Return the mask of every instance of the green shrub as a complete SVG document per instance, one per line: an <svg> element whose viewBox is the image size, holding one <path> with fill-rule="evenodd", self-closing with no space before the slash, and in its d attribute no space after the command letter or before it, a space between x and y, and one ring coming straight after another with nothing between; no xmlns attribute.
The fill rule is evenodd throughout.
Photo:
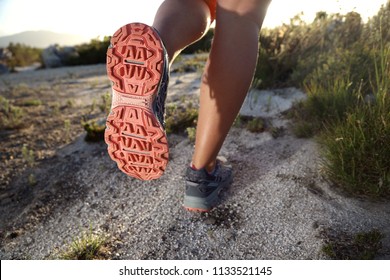
<svg viewBox="0 0 390 280"><path fill-rule="evenodd" d="M42 105L42 101L38 99L26 99L28 100L24 100L21 105L24 106L30 107L31 106L38 106Z"/></svg>
<svg viewBox="0 0 390 280"><path fill-rule="evenodd" d="M290 24L286 24L274 29L265 29L261 31L260 42L259 60L255 76L262 81L260 87L301 86L308 76L320 67L338 62L338 67L342 68L343 64L338 57L360 45L364 27L360 15L354 12L343 15L338 14L330 15L324 12L319 12L313 22L309 24L303 21L299 14L290 20ZM352 66L349 62L347 65ZM338 71L335 67L334 71Z"/></svg>
<svg viewBox="0 0 390 280"><path fill-rule="evenodd" d="M192 103L188 104L181 104L180 106L176 105L168 105L166 108L165 126L167 134L178 133L185 133L189 127L195 127L198 115L198 110L193 107Z"/></svg>
<svg viewBox="0 0 390 280"><path fill-rule="evenodd" d="M42 49L38 48L31 47L23 44L17 43L10 43L7 48L12 54L12 56L7 62L7 64L10 69L14 69L15 67L19 67L28 66L36 62L42 63L41 62L41 55Z"/></svg>
<svg viewBox="0 0 390 280"><path fill-rule="evenodd" d="M64 63L67 65L86 65L91 64L106 63L106 55L107 49L110 43L110 37L105 36L103 40L93 39L88 43L83 44L76 46L76 50L79 56L75 57L71 57Z"/></svg>
<svg viewBox="0 0 390 280"><path fill-rule="evenodd" d="M234 127L244 128L253 133L260 133L265 131L267 127L266 122L263 118L259 117L246 116L242 115L238 115L234 122Z"/></svg>
<svg viewBox="0 0 390 280"><path fill-rule="evenodd" d="M381 64L376 66L376 80L372 82L375 93L373 98L374 102L368 102L361 99L352 110L347 113L346 117L328 125L327 129L323 131L319 138L320 142L323 146L322 154L324 159L324 166L328 175L344 189L351 193L373 197L381 197L390 195L390 144L390 95L390 47L386 50L382 50L380 57Z"/></svg>
<svg viewBox="0 0 390 280"><path fill-rule="evenodd" d="M93 120L86 122L82 123L83 127L86 132L85 141L90 142L94 142L103 141L104 139L105 127L106 129L105 120L103 119L99 120Z"/></svg>
<svg viewBox="0 0 390 280"><path fill-rule="evenodd" d="M330 79L325 82L317 83L316 79L309 81L306 86L307 99L296 104L290 112L290 116L294 119L293 129L297 137L311 137L322 130L325 124L331 123L343 120L347 112L354 109L359 100L360 91L354 91L351 86L352 84L348 78L341 77L334 80Z"/></svg>

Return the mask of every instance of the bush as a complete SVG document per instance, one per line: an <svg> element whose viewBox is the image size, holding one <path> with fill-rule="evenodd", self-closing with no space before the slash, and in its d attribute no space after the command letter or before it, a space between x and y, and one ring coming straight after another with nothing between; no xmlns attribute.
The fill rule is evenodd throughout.
<svg viewBox="0 0 390 280"><path fill-rule="evenodd" d="M338 68L343 66L338 56L344 56L344 52L359 46L363 31L363 25L359 13L351 12L345 15L329 15L324 12L318 12L314 21L309 24L304 22L299 15L291 19L290 23L274 29L269 30L265 29L261 32L259 58L256 74L256 78L263 81L260 86L263 88L267 87L286 86L302 86L307 76L316 71L318 67L322 67L340 61Z"/></svg>
<svg viewBox="0 0 390 280"><path fill-rule="evenodd" d="M106 62L106 55L107 49L110 44L110 37L105 36L102 40L94 39L90 41L90 43L83 44L76 46L76 52L78 53L78 57L71 57L64 63L67 65L84 65L104 63Z"/></svg>
<svg viewBox="0 0 390 280"><path fill-rule="evenodd" d="M284 30L284 36L270 37L268 44L277 46L275 60L270 62L273 77L282 78L280 82L303 86L308 96L306 100L297 104L290 113L294 120L294 131L298 136L305 137L316 135L321 146L322 164L327 175L342 189L354 195L375 197L389 197L390 191L390 128L390 39L388 26L390 9L390 0L387 5L382 7L378 14L367 24L362 24L359 14L351 13L344 16L336 15L329 16L324 13L318 13L315 21L310 26L303 23L293 24Z"/></svg>
<svg viewBox="0 0 390 280"><path fill-rule="evenodd" d="M171 105L167 106L166 109L165 126L167 134L179 134L183 133L188 132L188 128L196 127L196 123L198 116L198 109L193 107L192 103L187 103L189 104Z"/></svg>
<svg viewBox="0 0 390 280"><path fill-rule="evenodd" d="M41 62L41 55L42 49L38 48L30 47L23 44L18 43L14 44L15 43L10 43L7 48L12 54L12 57L7 61L7 65L10 69L14 70L15 67L22 67L31 65L36 62L42 63Z"/></svg>
<svg viewBox="0 0 390 280"><path fill-rule="evenodd" d="M390 195L390 144L390 95L390 47L380 52L380 59L381 63L376 67L376 79L372 83L375 94L372 102L366 102L362 97L356 105L351 107L345 118L328 125L319 138L320 142L323 146L322 154L324 159L324 168L328 175L344 189L351 193L361 195L367 195L371 197L381 197Z"/></svg>

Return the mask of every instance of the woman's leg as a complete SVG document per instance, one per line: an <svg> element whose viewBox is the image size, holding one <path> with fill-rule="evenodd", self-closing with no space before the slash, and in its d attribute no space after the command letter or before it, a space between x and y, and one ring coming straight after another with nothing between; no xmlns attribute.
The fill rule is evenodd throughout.
<svg viewBox="0 0 390 280"><path fill-rule="evenodd" d="M198 40L207 32L210 26L211 20L210 10L207 4L202 0L165 0L158 10L154 20L153 26L159 33L166 47L171 64L174 59L185 47Z"/></svg>
<svg viewBox="0 0 390 280"><path fill-rule="evenodd" d="M202 80L200 98L200 106L196 137L195 149L192 162L195 168L200 169L204 167L209 171L213 170L217 156L229 130L241 107L250 86L257 61L258 49L258 35L270 0L218 0L215 34L210 54Z"/></svg>

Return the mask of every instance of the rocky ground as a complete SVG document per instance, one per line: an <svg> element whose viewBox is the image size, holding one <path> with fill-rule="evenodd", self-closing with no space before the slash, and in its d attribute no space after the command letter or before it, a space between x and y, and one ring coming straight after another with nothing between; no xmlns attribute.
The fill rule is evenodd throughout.
<svg viewBox="0 0 390 280"><path fill-rule="evenodd" d="M84 140L85 134L81 122L105 116L103 97L110 89L103 64L10 74L0 76L1 95L24 109L25 114L19 127L1 131L0 166L0 259L59 259L74 241L88 234L104 236L106 250L103 258L114 259L329 259L332 255L323 253L328 243L346 252L356 250L355 237L373 230L381 235L381 245L373 258L390 260L390 206L388 202L375 202L348 197L339 192L322 176L317 144L312 139L299 139L293 136L283 112L288 110L294 100L304 98L304 94L295 89L251 92L242 110L242 114L264 117L269 128L260 133L253 133L242 127L233 127L220 153L234 167L234 181L231 187L223 196L224 203L207 214L189 213L181 206L184 189L183 173L191 157L193 145L184 134L170 134L170 162L165 174L159 180L144 182L131 178L120 172L109 158L104 142L89 143ZM176 103L191 100L196 103L201 72L177 72L171 75L168 103ZM31 99L40 100L40 104L31 105Z"/></svg>

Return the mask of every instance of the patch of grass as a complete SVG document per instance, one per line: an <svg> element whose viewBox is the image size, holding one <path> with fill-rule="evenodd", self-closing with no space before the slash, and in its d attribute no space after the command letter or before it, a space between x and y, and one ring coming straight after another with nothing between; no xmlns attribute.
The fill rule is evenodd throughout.
<svg viewBox="0 0 390 280"><path fill-rule="evenodd" d="M94 100L93 98L92 103L90 107L89 114L91 114L95 111L97 104L97 102L95 98Z"/></svg>
<svg viewBox="0 0 390 280"><path fill-rule="evenodd" d="M204 68L207 60L207 55L196 54L193 57L184 59L182 56L179 58L175 60L178 65L173 71L174 72L184 73L193 72L199 72L203 71Z"/></svg>
<svg viewBox="0 0 390 280"><path fill-rule="evenodd" d="M53 102L50 107L51 107L52 113L54 115L58 116L60 113L60 108L61 106L59 102Z"/></svg>
<svg viewBox="0 0 390 280"><path fill-rule="evenodd" d="M296 137L301 138L310 138L314 136L316 132L320 130L320 128L318 125L318 123L314 123L309 120L301 119L293 124L293 132Z"/></svg>
<svg viewBox="0 0 390 280"><path fill-rule="evenodd" d="M38 99L26 99L28 100L24 100L21 105L22 106L28 106L26 107L34 106L38 106L42 105L42 101Z"/></svg>
<svg viewBox="0 0 390 280"><path fill-rule="evenodd" d="M257 133L264 132L266 125L265 126L265 121L261 118L253 118L253 119L248 121L246 125L246 127L250 132Z"/></svg>
<svg viewBox="0 0 390 280"><path fill-rule="evenodd" d="M322 248L322 252L330 258L337 260L369 260L374 259L377 255L382 246L381 241L384 235L379 231L374 229L368 232L362 232L355 235L350 235L346 233L342 232L337 233L327 228L323 233L325 240L325 244Z"/></svg>
<svg viewBox="0 0 390 280"><path fill-rule="evenodd" d="M319 132L323 129L325 124L332 122L336 122L344 119L347 112L354 109L359 100L360 92L353 91L351 88L351 84L347 78L340 77L333 80L328 80L327 85L322 84L318 84L313 80L309 81L306 86L307 99L294 105L288 116L294 119L293 131L295 132L297 137L311 137Z"/></svg>
<svg viewBox="0 0 390 280"><path fill-rule="evenodd" d="M112 96L111 96L110 92L107 92L101 96L101 103L99 104L99 108L101 112L105 113L107 116L110 113L111 105Z"/></svg>
<svg viewBox="0 0 390 280"><path fill-rule="evenodd" d="M58 258L68 260L95 260L110 259L110 253L108 249L107 242L108 244L107 237L101 234L97 234L93 233L92 229L87 232L83 233L79 238L75 238L66 251L61 254Z"/></svg>
<svg viewBox="0 0 390 280"><path fill-rule="evenodd" d="M338 183L341 188L353 194L368 196L373 198L382 197L390 197L390 145L390 101L390 46L389 48L380 50L380 63L376 65L376 76L375 80L371 82L374 93L374 101L370 102L364 101L362 96L353 108L347 112L345 117L329 124L326 129L320 135L319 140L322 145L322 155L324 159L324 169L332 180Z"/></svg>
<svg viewBox="0 0 390 280"><path fill-rule="evenodd" d="M273 138L276 138L274 139L281 137L285 134L285 128L283 126L279 127L276 127L272 126L269 130Z"/></svg>
<svg viewBox="0 0 390 280"><path fill-rule="evenodd" d="M73 99L68 99L66 102L66 107L69 108L74 108L75 104L75 100Z"/></svg>
<svg viewBox="0 0 390 280"><path fill-rule="evenodd" d="M16 97L20 96L29 95L32 93L33 93L33 89L29 87L26 83L20 83L16 85L11 87L11 92L12 96Z"/></svg>
<svg viewBox="0 0 390 280"><path fill-rule="evenodd" d="M24 110L20 107L12 105L9 100L1 96L0 97L0 129L16 129L22 127L24 123L24 118L25 114Z"/></svg>
<svg viewBox="0 0 390 280"><path fill-rule="evenodd" d="M198 110L192 106L192 102L187 104L173 105L168 105L166 108L165 126L167 134L177 133L180 134L186 132L187 128L196 127L196 123L198 116Z"/></svg>
<svg viewBox="0 0 390 280"><path fill-rule="evenodd" d="M105 120L92 120L85 122L82 124L84 128L84 129L87 133L85 137L85 141L90 142L94 142L103 141L104 139L104 134L106 126L105 124Z"/></svg>
<svg viewBox="0 0 390 280"><path fill-rule="evenodd" d="M328 176L338 186L350 194L374 198L385 197L390 197L390 135L390 42L383 37L374 39L371 35L368 43L364 42L363 46L355 45L347 50L335 52L324 60L320 60L322 64L316 66L315 70L308 74L304 83L308 96L306 100L296 104L290 113L294 123L294 131L298 137L318 136L317 139L321 145L321 152L324 170ZM383 34L380 25L378 34ZM390 1L387 7L390 12ZM376 41L376 45L369 42ZM326 52L322 54L326 57Z"/></svg>
<svg viewBox="0 0 390 280"><path fill-rule="evenodd" d="M34 166L33 165L35 162L35 153L31 148L30 150L26 144L25 143L22 147L22 157L25 162L30 166Z"/></svg>
<svg viewBox="0 0 390 280"><path fill-rule="evenodd" d="M237 127L244 128L253 133L260 133L265 131L267 127L266 121L263 118L257 117L248 116L238 115L234 123L234 126Z"/></svg>
<svg viewBox="0 0 390 280"><path fill-rule="evenodd" d="M195 143L196 137L196 128L194 127L187 127L186 130L187 135L189 140L191 143Z"/></svg>
<svg viewBox="0 0 390 280"><path fill-rule="evenodd" d="M373 107L365 106L354 113L349 113L345 121L334 124L321 134L319 140L322 145L322 156L324 160L323 165L326 172L331 179L338 183L339 187L353 194L368 196L373 198L390 196L390 116L388 112L380 112L376 106Z"/></svg>

